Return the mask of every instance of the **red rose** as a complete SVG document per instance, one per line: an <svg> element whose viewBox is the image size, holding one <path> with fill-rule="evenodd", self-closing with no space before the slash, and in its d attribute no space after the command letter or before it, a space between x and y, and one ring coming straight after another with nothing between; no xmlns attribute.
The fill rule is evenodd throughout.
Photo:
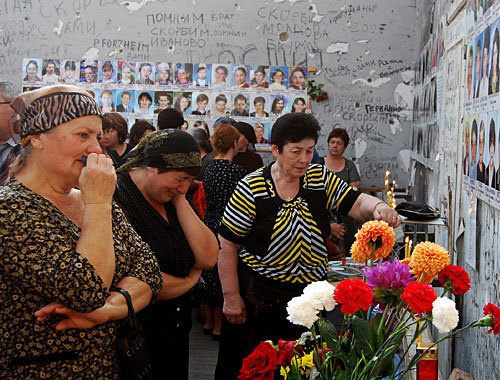
<svg viewBox="0 0 500 380"><path fill-rule="evenodd" d="M429 285L419 282L410 282L406 287L403 294L399 297L408 302L409 306L415 314L432 311L432 304L437 298L435 291Z"/></svg>
<svg viewBox="0 0 500 380"><path fill-rule="evenodd" d="M456 295L461 294L465 294L470 288L470 278L466 271L462 268L458 266L452 264L445 267L438 275L438 279L442 285L445 289L450 290Z"/></svg>
<svg viewBox="0 0 500 380"><path fill-rule="evenodd" d="M359 309L368 310L373 298L373 291L365 282L358 279L346 279L339 283L334 293L334 298L336 302L342 304L341 310L343 314L352 314L358 311Z"/></svg>
<svg viewBox="0 0 500 380"><path fill-rule="evenodd" d="M273 380L275 370L277 363L277 353L274 347L269 342L260 342L259 344L251 354L243 360L243 365L240 371L239 380Z"/></svg>
<svg viewBox="0 0 500 380"><path fill-rule="evenodd" d="M277 353L277 365L282 366L288 366L295 354L294 348L297 342L295 341L287 341L280 339L279 339L278 343L278 347L279 349Z"/></svg>
<svg viewBox="0 0 500 380"><path fill-rule="evenodd" d="M495 323L492 329L489 330L488 333L495 332L493 333L497 335L500 334L500 308L491 303L486 304L483 309L485 316L490 315L494 318Z"/></svg>

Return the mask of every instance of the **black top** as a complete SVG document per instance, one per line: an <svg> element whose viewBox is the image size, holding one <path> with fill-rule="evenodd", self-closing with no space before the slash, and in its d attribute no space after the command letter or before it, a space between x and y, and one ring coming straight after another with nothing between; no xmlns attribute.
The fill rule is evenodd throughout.
<svg viewBox="0 0 500 380"><path fill-rule="evenodd" d="M263 161L260 155L254 152L247 149L247 151L238 153L234 158L232 162L245 168L249 173L254 171L264 166Z"/></svg>
<svg viewBox="0 0 500 380"><path fill-rule="evenodd" d="M187 276L194 264L194 255L179 223L174 205L170 202L164 203L168 221L166 220L155 210L145 198L132 180L129 174L126 172L117 174L117 185L114 197L115 201L119 204L126 215L130 223L146 243L148 243L158 261L161 271L168 274L179 277Z"/></svg>
<svg viewBox="0 0 500 380"><path fill-rule="evenodd" d="M231 162L232 161L221 159L214 159L208 164L203 176L203 182L207 204L207 208L204 219L205 224L217 235L225 208L239 180L243 178L248 173L244 168Z"/></svg>
<svg viewBox="0 0 500 380"><path fill-rule="evenodd" d="M113 162L114 167L117 169L124 163L125 163L127 154L133 149L133 145L131 144L125 144L127 145L126 149L122 155L120 156L116 150L114 150L107 148L106 150Z"/></svg>

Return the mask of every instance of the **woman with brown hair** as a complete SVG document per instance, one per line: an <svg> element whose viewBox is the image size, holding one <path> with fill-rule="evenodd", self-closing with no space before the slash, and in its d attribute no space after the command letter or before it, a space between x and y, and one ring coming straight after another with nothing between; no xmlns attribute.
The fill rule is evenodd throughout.
<svg viewBox="0 0 500 380"><path fill-rule="evenodd" d="M228 124L219 124L211 137L212 146L214 151L214 159L208 164L203 176L203 182L207 207L204 219L205 223L217 237L224 210L239 180L248 173L244 168L231 162L238 151L238 142L240 134L236 128ZM203 271L202 275L206 285L206 292L204 300L206 317L203 331L207 334L212 333L215 340L219 339L222 317L222 308L223 300L217 265L216 267Z"/></svg>
<svg viewBox="0 0 500 380"><path fill-rule="evenodd" d="M112 160L115 167L117 170L125 161L125 156L129 153L132 148L133 147L125 142L128 136L128 129L126 120L118 113L107 113L103 115L102 124L103 134L101 138L102 146L106 147L107 153Z"/></svg>

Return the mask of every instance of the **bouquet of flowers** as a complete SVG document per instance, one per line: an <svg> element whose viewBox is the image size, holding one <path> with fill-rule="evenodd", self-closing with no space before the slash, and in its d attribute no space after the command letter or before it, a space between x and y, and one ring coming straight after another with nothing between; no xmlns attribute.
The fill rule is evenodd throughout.
<svg viewBox="0 0 500 380"><path fill-rule="evenodd" d="M437 244L426 242L416 245L411 258L400 261L396 258L387 259L395 242L393 229L383 221L371 221L364 224L356 235L356 240L351 249L352 259L364 264L363 279L346 279L334 286L326 281L315 282L308 285L301 296L293 298L288 304L287 311L291 322L308 328L309 332L305 333L296 341L262 342L244 361L239 380L253 379L272 380L278 372L282 379L360 379L367 380L384 378L397 379L414 368L427 352L419 353L408 359L408 366L404 365L404 358L410 354L407 348L398 364L394 359L406 334L413 329L409 348L431 323L443 334L429 349L461 331L473 327L490 326L489 333L500 334L500 308L490 303L484 307L484 316L462 328L456 329L459 317L454 301L446 296L451 293L459 296L470 290L470 279L464 269L451 264L447 251ZM339 330L328 320L320 316L323 310L329 311L339 306L344 318L342 326ZM439 298L434 289L429 285L436 276L445 290Z"/></svg>

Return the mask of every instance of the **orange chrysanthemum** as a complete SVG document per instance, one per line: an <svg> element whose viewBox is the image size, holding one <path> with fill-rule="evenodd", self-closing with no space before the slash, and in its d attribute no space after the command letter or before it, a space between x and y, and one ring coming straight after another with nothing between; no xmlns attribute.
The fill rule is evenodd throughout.
<svg viewBox="0 0 500 380"><path fill-rule="evenodd" d="M418 282L423 275L421 282L428 284L434 279L437 274L449 264L450 260L448 253L444 248L437 244L429 242L423 242L416 245L410 261L411 273L415 275Z"/></svg>
<svg viewBox="0 0 500 380"><path fill-rule="evenodd" d="M411 258L406 258L398 261L400 261L400 263L401 263L405 265L405 266L409 266L410 264Z"/></svg>
<svg viewBox="0 0 500 380"><path fill-rule="evenodd" d="M356 240L351 247L351 257L357 262L364 263L372 257L372 248L375 243L378 248L375 250L374 257L374 261L388 256L395 242L395 235L393 229L384 221L375 220L364 223L360 230L355 234ZM376 242L380 236L379 243Z"/></svg>

